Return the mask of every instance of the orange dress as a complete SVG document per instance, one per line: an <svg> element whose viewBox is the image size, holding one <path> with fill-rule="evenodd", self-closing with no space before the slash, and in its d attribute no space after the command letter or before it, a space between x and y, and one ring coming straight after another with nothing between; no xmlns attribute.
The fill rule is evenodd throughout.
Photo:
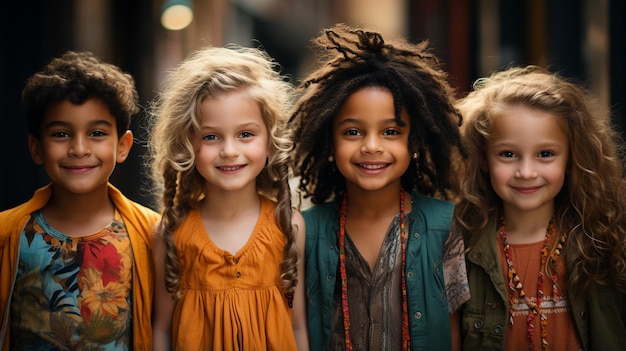
<svg viewBox="0 0 626 351"><path fill-rule="evenodd" d="M260 215L255 228L248 242L234 255L215 246L203 226L198 209L193 210L174 234L181 265L181 286L182 296L176 303L172 321L172 342L175 350L295 350L296 346L292 328L291 312L280 284L280 263L283 257L284 236L276 224L274 215L275 203L268 199L262 198Z"/></svg>

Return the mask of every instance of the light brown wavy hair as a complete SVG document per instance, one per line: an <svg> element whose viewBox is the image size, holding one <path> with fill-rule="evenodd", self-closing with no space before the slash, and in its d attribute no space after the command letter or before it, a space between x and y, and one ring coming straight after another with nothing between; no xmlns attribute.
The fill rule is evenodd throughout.
<svg viewBox="0 0 626 351"><path fill-rule="evenodd" d="M607 112L597 109L591 95L579 83L537 66L513 67L476 81L473 91L456 103L464 118L462 132L469 154L461 184L463 198L456 208L457 223L466 240L466 247L472 248L474 241L486 227L489 216L495 215L501 205L501 201L492 187L488 173L481 166L486 158L486 145L492 133L494 121L512 106L521 105L546 112L556 117L568 138L569 149L568 162L564 186L555 199L555 214L558 237L552 242L558 242L562 236L568 232L566 246L573 246L575 254L570 258L573 264L570 268L569 287L575 289L584 289L591 284L612 285L626 292L626 234L625 230L626 196L624 188L623 143L616 130L612 128Z"/></svg>
<svg viewBox="0 0 626 351"><path fill-rule="evenodd" d="M291 101L293 88L288 78L280 73L280 66L262 49L229 45L225 47L206 47L193 52L167 76L164 85L151 106L151 132L149 140L149 159L156 191L161 197L160 203L162 218L157 234L164 240L166 249L165 268L165 281L167 290L176 300L181 296L180 263L174 239L172 235L192 209L197 208L203 199L212 195L205 192L205 180L196 169L196 155L194 149L194 142L200 134L200 108L202 100L214 98L243 88L261 107L263 119L268 130L272 152L264 169L256 179L258 193L278 202L275 215L279 226L285 236L284 258L281 264L281 280L286 295L289 300L296 286L298 252L295 240L295 230L292 226L292 211L288 164L291 142L283 133Z"/></svg>

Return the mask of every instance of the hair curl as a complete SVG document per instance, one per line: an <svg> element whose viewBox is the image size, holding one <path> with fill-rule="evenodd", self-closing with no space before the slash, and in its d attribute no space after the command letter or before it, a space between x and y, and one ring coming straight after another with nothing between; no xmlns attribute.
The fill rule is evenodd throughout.
<svg viewBox="0 0 626 351"><path fill-rule="evenodd" d="M172 235L191 210L199 205L202 199L212 195L205 193L204 180L195 167L196 159L193 142L200 134L200 106L203 100L213 98L238 90L245 89L251 98L258 102L266 126L269 132L272 152L267 165L257 178L257 189L259 193L277 201L276 216L277 222L285 237L284 259L281 265L281 279L287 297L293 292L297 283L296 266L298 255L292 219L291 192L288 181L290 140L283 135L293 90L292 86L285 77L280 75L278 64L270 58L268 54L260 49L230 45L226 47L206 47L192 53L167 76L164 88L157 96L151 107L150 161L156 192L162 194L161 207L162 219L158 232L164 241L166 249L165 270L166 289L176 299L180 297L180 262Z"/></svg>
<svg viewBox="0 0 626 351"><path fill-rule="evenodd" d="M469 155L461 185L463 199L457 206L456 219L469 247L474 246L474 240L486 227L489 216L499 209L501 202L491 185L488 173L481 169L481 160L485 159L486 144L490 138L495 120L512 106L521 105L547 112L556 117L567 135L570 149L565 184L555 199L555 213L559 235L553 242L558 242L565 231L569 232L566 244L574 246L577 254L570 276L570 287L576 289L586 288L592 283L604 285L613 284L626 292L626 225L625 221L626 201L624 186L621 139L611 125L606 112L596 111L590 94L574 82L536 66L521 67L513 67L476 81L473 91L459 101L457 105L465 119L462 131Z"/></svg>
<svg viewBox="0 0 626 351"><path fill-rule="evenodd" d="M36 73L28 79L22 93L22 102L25 112L29 133L35 137L40 139L41 123L49 107L66 99L74 105L80 105L90 98L95 98L108 107L110 113L115 117L118 137L124 134L130 126L131 118L140 111L134 79L130 74L124 72L117 66L103 61L90 52L78 52L68 51L61 56L52 60L40 71Z"/></svg>
<svg viewBox="0 0 626 351"><path fill-rule="evenodd" d="M360 88L372 86L387 88L393 96L396 120L402 125L400 115L403 108L407 111L410 120L409 153L418 152L418 160L412 160L401 181L404 189L408 191L415 190L423 194L445 198L455 197L457 190L457 174L454 160L465 155L460 139L459 126L463 120L453 105L454 93L447 80L447 73L441 69L439 60L429 50L429 43L425 41L418 44L412 44L402 39L386 42L378 32L352 28L344 24L338 24L324 31L312 41L313 48L319 55L322 65L307 76L298 88L299 98L290 117L290 128L293 134L294 146L293 170L300 178L299 189L316 204L341 196L345 191L345 178L328 159L332 151L332 121L350 95Z"/></svg>

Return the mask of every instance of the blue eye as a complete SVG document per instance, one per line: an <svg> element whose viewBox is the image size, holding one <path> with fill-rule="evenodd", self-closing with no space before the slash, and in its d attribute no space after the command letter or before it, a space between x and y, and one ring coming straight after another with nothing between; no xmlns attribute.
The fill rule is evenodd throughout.
<svg viewBox="0 0 626 351"><path fill-rule="evenodd" d="M210 135L206 135L201 139L210 141L217 140L217 136L212 134L208 134Z"/></svg>
<svg viewBox="0 0 626 351"><path fill-rule="evenodd" d="M254 136L255 135L251 132L247 131L240 133L240 137L243 138L249 138Z"/></svg>

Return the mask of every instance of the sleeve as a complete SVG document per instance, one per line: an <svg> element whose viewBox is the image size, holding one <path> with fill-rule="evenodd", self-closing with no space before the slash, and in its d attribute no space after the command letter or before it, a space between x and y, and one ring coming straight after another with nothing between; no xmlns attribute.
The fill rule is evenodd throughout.
<svg viewBox="0 0 626 351"><path fill-rule="evenodd" d="M452 231L445 243L443 255L444 259L443 266L449 314L456 312L463 304L469 300L470 296L469 286L467 276L465 258L465 248L461 233L458 231Z"/></svg>

